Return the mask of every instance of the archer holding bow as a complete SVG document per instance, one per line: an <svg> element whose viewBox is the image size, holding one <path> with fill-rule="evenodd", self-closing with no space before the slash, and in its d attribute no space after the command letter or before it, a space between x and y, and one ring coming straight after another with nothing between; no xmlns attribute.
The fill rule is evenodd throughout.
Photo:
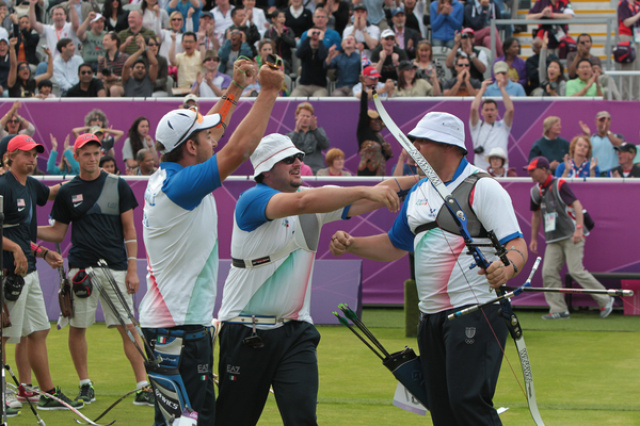
<svg viewBox="0 0 640 426"><path fill-rule="evenodd" d="M452 114L432 112L425 115L408 135L415 147L432 166L435 173L457 201L465 215L470 238L465 242L450 211L444 204L443 192L434 181L433 177L420 180L411 190L391 230L387 233L364 237L354 237L340 230L332 238L330 249L337 257L346 252L377 261L395 261L411 251L415 252L415 271L421 316L418 334L418 343L433 425L497 425L501 423L492 401L495 391L508 330L499 305L495 304L454 321L448 321L447 315L464 307L486 302L496 297L492 290L503 285L523 268L527 259L527 247L515 215L510 197L500 184L465 159L464 123ZM497 257L494 247L480 249L490 265L485 269L470 269L477 261L467 250L468 243L485 243L490 246L487 231L493 231L501 244L506 248L507 265Z"/></svg>

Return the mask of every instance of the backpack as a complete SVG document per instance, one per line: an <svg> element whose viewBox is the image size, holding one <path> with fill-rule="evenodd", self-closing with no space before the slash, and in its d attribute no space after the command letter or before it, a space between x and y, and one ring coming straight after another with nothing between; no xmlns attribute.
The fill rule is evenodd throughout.
<svg viewBox="0 0 640 426"><path fill-rule="evenodd" d="M620 63L631 63L635 60L636 56L636 52L633 44L629 41L622 41L617 44L613 49L613 54L615 62Z"/></svg>
<svg viewBox="0 0 640 426"><path fill-rule="evenodd" d="M573 38L569 36L565 36L559 41L558 50L558 55L560 59L566 59L568 53L577 51L577 43Z"/></svg>

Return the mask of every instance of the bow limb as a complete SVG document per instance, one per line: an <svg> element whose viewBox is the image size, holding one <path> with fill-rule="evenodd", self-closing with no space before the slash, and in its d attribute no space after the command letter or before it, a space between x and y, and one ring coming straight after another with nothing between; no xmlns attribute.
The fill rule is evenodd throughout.
<svg viewBox="0 0 640 426"><path fill-rule="evenodd" d="M488 268L490 264L474 242L467 228L466 216L458 202L428 162L414 146L389 115L374 89L373 98L376 109L388 130L423 171L428 179L442 198L444 203L454 219L464 240L468 251L473 257L477 266L484 269ZM528 354L522 333L522 329L517 317L513 312L509 299L503 297L500 302L504 319L517 348L525 380L526 388L524 392L528 402L530 412L537 426L544 426L537 406ZM497 255L506 266L511 263L506 255L506 251L493 232L489 230L489 235ZM502 296L506 292L500 288L495 290L498 296ZM498 342L505 356L503 346Z"/></svg>

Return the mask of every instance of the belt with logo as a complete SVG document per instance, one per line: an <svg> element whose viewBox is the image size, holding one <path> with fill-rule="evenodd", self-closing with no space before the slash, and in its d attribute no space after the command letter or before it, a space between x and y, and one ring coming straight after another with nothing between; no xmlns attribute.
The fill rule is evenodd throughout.
<svg viewBox="0 0 640 426"><path fill-rule="evenodd" d="M286 323L292 321L292 319L286 318L277 318L274 316L248 315L240 315L227 320L223 321L224 323L237 324L245 324L250 325L255 324L270 325L274 325Z"/></svg>

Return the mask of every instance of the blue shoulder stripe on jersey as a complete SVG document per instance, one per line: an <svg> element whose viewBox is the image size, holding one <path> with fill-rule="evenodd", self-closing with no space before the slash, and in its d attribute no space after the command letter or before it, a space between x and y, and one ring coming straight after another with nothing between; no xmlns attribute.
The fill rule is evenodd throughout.
<svg viewBox="0 0 640 426"><path fill-rule="evenodd" d="M163 184L162 191L175 203L186 210L193 210L198 206L203 198L221 186L221 182L217 162L217 155L214 155L206 161L202 163L186 167L184 167L179 164L166 162L160 164L160 167L166 170L167 176Z"/></svg>

